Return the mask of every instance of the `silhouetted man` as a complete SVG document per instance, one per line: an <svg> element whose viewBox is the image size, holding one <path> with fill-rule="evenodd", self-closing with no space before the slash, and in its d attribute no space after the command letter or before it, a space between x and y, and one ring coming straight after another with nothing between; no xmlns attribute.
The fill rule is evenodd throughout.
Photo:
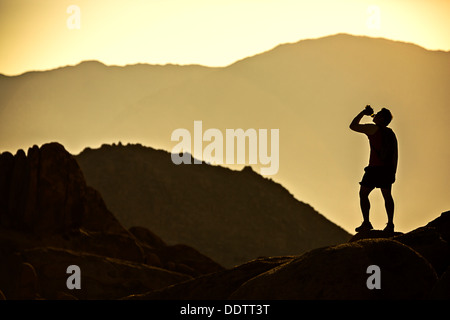
<svg viewBox="0 0 450 320"><path fill-rule="evenodd" d="M398 158L398 149L396 136L392 130L387 127L392 119L392 114L388 109L384 108L375 115L373 115L373 110L370 106L366 106L366 108L357 115L350 124L350 129L354 131L366 134L368 136L370 147L370 152L369 165L365 168L365 172L360 185L361 185L359 194L360 198L360 204L363 217L363 224L355 229L357 232L374 229L373 228L369 218L370 207L369 194L375 188L380 188L384 199L388 220L387 224L384 231L390 232L394 232L394 225L393 221L394 213L394 201L391 193L392 185L395 181ZM376 124L359 124L364 115L373 116L373 122Z"/></svg>

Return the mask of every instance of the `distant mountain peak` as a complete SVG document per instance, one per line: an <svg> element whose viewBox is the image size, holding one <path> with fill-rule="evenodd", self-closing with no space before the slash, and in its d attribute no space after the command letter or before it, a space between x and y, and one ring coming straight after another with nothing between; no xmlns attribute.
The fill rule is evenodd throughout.
<svg viewBox="0 0 450 320"><path fill-rule="evenodd" d="M195 247L225 266L231 266L261 256L293 254L332 243L346 242L350 237L347 232L327 219L316 211L309 205L298 200L280 184L257 173L248 165L239 171L220 166L213 166L204 164L176 165L172 163L169 152L130 144L125 146L115 145L111 146L105 145L98 149L86 149L76 157L89 184L100 191L106 202L121 223L128 228L134 225L144 226L154 231L169 243L185 243Z"/></svg>
<svg viewBox="0 0 450 320"><path fill-rule="evenodd" d="M102 62L101 62L97 60L84 60L74 66L102 66L106 67L107 65Z"/></svg>
<svg viewBox="0 0 450 320"><path fill-rule="evenodd" d="M302 48L306 45L310 45L315 50L321 49L317 46L328 44L328 48L333 49L332 43L334 43L338 46L342 47L348 44L360 45L360 47L364 47L368 45L371 45L379 48L380 44L401 46L413 48L415 49L433 52L433 50L426 49L417 44L398 40L394 40L382 37L374 37L363 35L355 35L347 33L338 33L336 34L329 35L313 38L307 38L292 42L281 43L272 48L260 53L243 58L231 64L230 66L237 65L245 61L252 60L252 58L263 57L267 55L274 54L282 50L293 48Z"/></svg>

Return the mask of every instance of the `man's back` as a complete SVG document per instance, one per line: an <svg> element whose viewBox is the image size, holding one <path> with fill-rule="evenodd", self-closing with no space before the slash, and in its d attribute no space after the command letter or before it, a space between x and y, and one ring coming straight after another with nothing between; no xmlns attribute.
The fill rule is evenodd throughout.
<svg viewBox="0 0 450 320"><path fill-rule="evenodd" d="M373 134L367 134L369 139L370 147L370 151L369 166L385 166L390 167L396 172L397 165L398 159L398 151L397 140L395 134L391 128L376 125L377 129Z"/></svg>

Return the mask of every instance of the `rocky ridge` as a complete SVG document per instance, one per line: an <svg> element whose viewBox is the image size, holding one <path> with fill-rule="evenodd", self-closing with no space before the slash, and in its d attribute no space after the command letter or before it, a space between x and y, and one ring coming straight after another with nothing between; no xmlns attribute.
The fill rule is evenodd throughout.
<svg viewBox="0 0 450 320"><path fill-rule="evenodd" d="M387 234L379 229L356 235L347 243L319 248L298 256L286 256L259 258L234 268L206 275L164 288L145 293L130 296L125 299L156 299L169 300L173 299L202 300L210 299L219 300L223 299L238 300L364 300L383 299L388 300L448 299L450 295L450 255L449 236L450 211L446 211L439 217L426 225L406 233ZM373 264L380 268L381 289L368 289L367 282L370 275L367 270Z"/></svg>
<svg viewBox="0 0 450 320"><path fill-rule="evenodd" d="M0 289L6 299L34 299L38 298L51 299L67 298L86 299L114 299L138 292L143 292L164 287L206 273L222 270L221 266L193 248L183 245L167 245L149 230L141 227L125 229L107 208L100 194L86 184L84 177L75 159L59 143L48 143L39 148L35 146L29 149L26 155L22 149L14 155L8 152L0 154L0 262ZM67 274L66 270L69 265L78 265L82 271L83 286L86 290L69 290L66 285Z"/></svg>

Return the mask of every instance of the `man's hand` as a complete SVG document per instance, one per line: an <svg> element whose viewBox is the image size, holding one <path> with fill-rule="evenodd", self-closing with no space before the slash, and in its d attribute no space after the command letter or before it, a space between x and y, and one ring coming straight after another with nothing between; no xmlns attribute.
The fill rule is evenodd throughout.
<svg viewBox="0 0 450 320"><path fill-rule="evenodd" d="M373 114L374 114L374 112L373 108L369 105L367 105L363 111L364 115L368 115L369 116Z"/></svg>
<svg viewBox="0 0 450 320"><path fill-rule="evenodd" d="M375 133L378 129L376 125L372 124L360 124L360 122L364 115L371 115L373 114L373 110L369 105L355 117L349 126L351 130L358 132L363 133L367 135L371 135Z"/></svg>

